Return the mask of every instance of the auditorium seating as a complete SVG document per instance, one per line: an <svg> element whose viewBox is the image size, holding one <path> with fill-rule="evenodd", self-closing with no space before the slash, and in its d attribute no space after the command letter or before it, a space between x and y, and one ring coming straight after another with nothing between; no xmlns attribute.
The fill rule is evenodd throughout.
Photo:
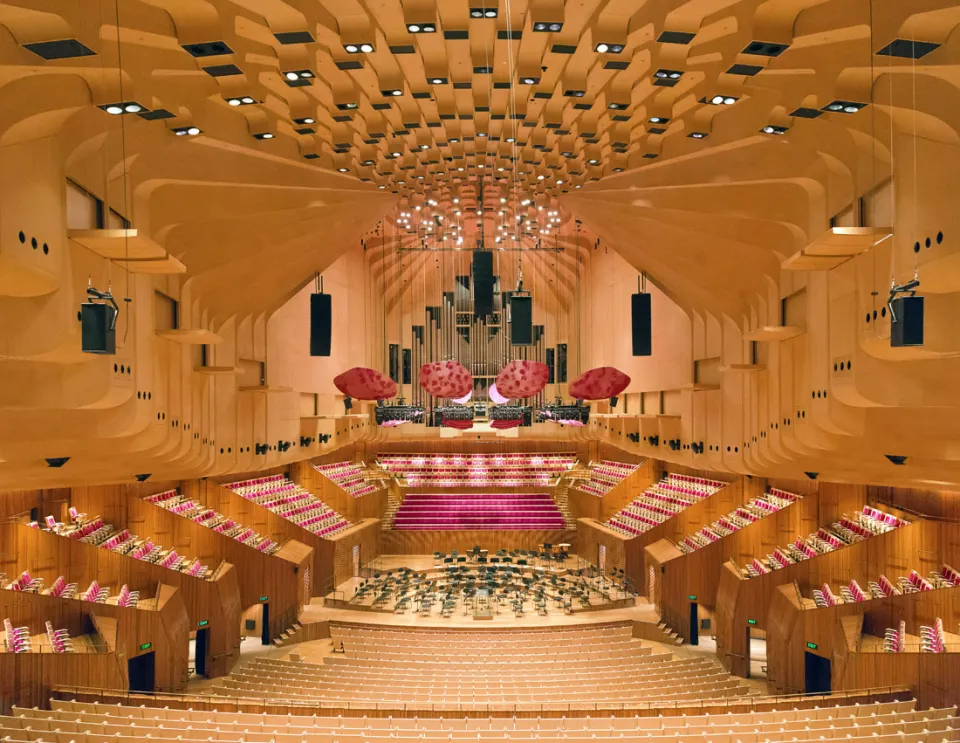
<svg viewBox="0 0 960 743"><path fill-rule="evenodd" d="M576 485L577 489L601 497L635 471L639 465L625 463L608 460L603 460L597 463L590 463L589 468L590 478Z"/></svg>
<svg viewBox="0 0 960 743"><path fill-rule="evenodd" d="M280 549L281 545L228 517L180 495L175 489L164 492L143 497L143 499L169 511L231 538L243 544L270 556Z"/></svg>
<svg viewBox="0 0 960 743"><path fill-rule="evenodd" d="M675 474L667 474L661 481L647 490L625 506L606 523L609 527L627 536L637 536L662 523L699 501L714 494L723 487L724 483L707 479Z"/></svg>
<svg viewBox="0 0 960 743"><path fill-rule="evenodd" d="M244 498L253 502L320 537L330 537L351 526L348 521L318 498L281 474L233 483L226 486Z"/></svg>
<svg viewBox="0 0 960 743"><path fill-rule="evenodd" d="M546 454L484 454L438 455L381 455L377 463L386 470L402 478L407 486L414 487L428 486L447 487L478 486L487 485L508 487L535 486L546 486L575 465L576 457L571 454L550 455Z"/></svg>
<svg viewBox="0 0 960 743"><path fill-rule="evenodd" d="M607 714L581 716L423 717L382 716L324 716L322 710L302 710L311 714L264 714L166 706L166 700L125 705L52 699L50 710L14 707L11 716L0 717L0 737L12 743L40 741L99 743L108 739L125 742L144 737L159 743L223 741L230 742L321 743L325 741L387 743L410 741L502 741L506 740L583 741L607 738L649 743L679 743L696 740L705 743L753 743L759 741L777 743L801 740L840 741L847 743L938 743L957 740L960 725L955 708L917 710L915 701L856 704L843 694L835 698L787 699L776 710L705 713L693 707L676 715L618 717ZM545 704L544 709L566 707ZM196 700L186 699L184 707Z"/></svg>
<svg viewBox="0 0 960 743"><path fill-rule="evenodd" d="M53 517L48 517L42 530L67 538L74 539L110 551L201 579L209 579L214 571L197 559L189 559L180 555L173 549L165 549L148 538L141 539L126 529L119 529L113 525L105 524L99 516L87 521L78 515L76 520L69 524L54 523ZM31 522L29 526L40 529L39 522Z"/></svg>
<svg viewBox="0 0 960 743"><path fill-rule="evenodd" d="M637 704L653 700L668 701L731 697L748 694L742 681L728 675L716 661L702 657L679 659L632 638L632 624L522 630L428 630L331 623L330 629L334 648L342 643L345 652L325 655L320 663L259 658L245 664L217 685L214 692L229 696L255 696L337 704L418 705L453 704L464 710L491 704L548 703L612 703Z"/></svg>
<svg viewBox="0 0 960 743"><path fill-rule="evenodd" d="M371 483L365 483L364 476L365 467L361 464L356 464L352 462L339 462L330 464L318 465L313 465L317 472L328 478L352 496L358 498L373 492L379 489L377 484Z"/></svg>
<svg viewBox="0 0 960 743"><path fill-rule="evenodd" d="M399 530L463 530L467 529L488 530L546 529L563 529L565 525L563 516L550 494L429 494L411 493L406 495L394 517L393 528Z"/></svg>
<svg viewBox="0 0 960 743"><path fill-rule="evenodd" d="M876 581L870 580L866 592L855 579L839 589L839 595L826 583L819 588L812 591L813 600L816 608L824 608L837 605L861 602L901 595L957 587L960 583L960 574L946 563L939 572L931 571L926 579L915 570L911 570L907 577L900 576L895 583L885 576L881 574Z"/></svg>
<svg viewBox="0 0 960 743"><path fill-rule="evenodd" d="M749 503L737 508L713 522L710 526L702 528L695 533L686 537L677 545L681 552L690 553L702 548L798 501L801 496L771 487L764 496L752 499Z"/></svg>
<svg viewBox="0 0 960 743"><path fill-rule="evenodd" d="M740 570L743 578L754 578L836 550L864 540L873 536L891 531L910 523L905 520L866 505L862 511L851 516L845 515L828 529L824 527L804 538L798 538L792 543L776 549L764 558L754 559Z"/></svg>
<svg viewBox="0 0 960 743"><path fill-rule="evenodd" d="M6 618L3 623L3 641L1 646L4 652L16 654L27 653L51 653L62 654L75 652L73 639L67 629L55 629L51 621L46 621L44 634L35 637L31 636L28 627L14 627L10 619Z"/></svg>

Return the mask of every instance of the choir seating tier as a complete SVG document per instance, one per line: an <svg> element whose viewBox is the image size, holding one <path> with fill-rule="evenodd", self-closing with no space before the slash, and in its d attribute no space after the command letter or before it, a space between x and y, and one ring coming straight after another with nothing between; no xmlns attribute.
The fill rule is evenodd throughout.
<svg viewBox="0 0 960 743"><path fill-rule="evenodd" d="M464 530L562 529L564 525L563 515L549 493L517 493L457 494L435 493L431 494L411 493L406 495L394 518L394 530Z"/></svg>

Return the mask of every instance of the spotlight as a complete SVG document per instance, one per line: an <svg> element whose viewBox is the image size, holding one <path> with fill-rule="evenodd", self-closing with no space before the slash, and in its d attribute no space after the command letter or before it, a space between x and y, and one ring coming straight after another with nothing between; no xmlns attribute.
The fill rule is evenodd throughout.
<svg viewBox="0 0 960 743"><path fill-rule="evenodd" d="M449 78L441 77L437 77L435 78L431 78L430 81L431 84L438 85L447 84Z"/></svg>
<svg viewBox="0 0 960 743"><path fill-rule="evenodd" d="M344 47L345 51L351 54L364 53L371 53L375 51L374 45L370 43L363 43L359 44L345 44Z"/></svg>
<svg viewBox="0 0 960 743"><path fill-rule="evenodd" d="M349 169L345 167L342 167L338 168L338 170L339 172L344 173L349 172Z"/></svg>
<svg viewBox="0 0 960 743"><path fill-rule="evenodd" d="M407 27L408 32L412 34L425 33L433 33L437 30L435 24L431 23L424 24L408 24Z"/></svg>
<svg viewBox="0 0 960 743"><path fill-rule="evenodd" d="M659 86L671 87L676 85L679 80L683 75L682 71L660 68L654 74L654 85Z"/></svg>
<svg viewBox="0 0 960 743"><path fill-rule="evenodd" d="M117 103L100 105L99 108L111 115L136 114L141 114L149 110L137 102L127 101L129 102L121 102Z"/></svg>
<svg viewBox="0 0 960 743"><path fill-rule="evenodd" d="M274 138L276 136L270 132L264 132L258 133L253 135L254 138L260 140L269 140Z"/></svg>
<svg viewBox="0 0 960 743"><path fill-rule="evenodd" d="M310 117L306 117L302 118L294 118L294 123L301 125L307 125L316 123L314 118Z"/></svg>
<svg viewBox="0 0 960 743"><path fill-rule="evenodd" d="M337 108L341 110L355 110L358 108L358 104L353 102L346 102L348 103L337 104Z"/></svg>
<svg viewBox="0 0 960 743"><path fill-rule="evenodd" d="M538 32L552 33L561 32L563 24L558 22L537 22L533 24L533 31Z"/></svg>
<svg viewBox="0 0 960 743"><path fill-rule="evenodd" d="M649 123L658 124L662 124L667 123L671 120L667 117L660 117L654 116L649 118Z"/></svg>
<svg viewBox="0 0 960 743"><path fill-rule="evenodd" d="M520 83L526 85L534 85L539 84L541 78L529 77L524 77L520 79Z"/></svg>
<svg viewBox="0 0 960 743"><path fill-rule="evenodd" d="M842 100L837 100L820 109L820 110L831 112L851 114L856 113L865 107L868 104Z"/></svg>
<svg viewBox="0 0 960 743"><path fill-rule="evenodd" d="M707 133L703 132L694 131L687 136L694 139L703 139L707 137Z"/></svg>
<svg viewBox="0 0 960 743"><path fill-rule="evenodd" d="M708 102L712 105L733 105L738 101L738 97L719 95L715 95L710 98Z"/></svg>
<svg viewBox="0 0 960 743"><path fill-rule="evenodd" d="M475 7L470 9L470 17L473 19L492 19L497 18L498 12L496 8L484 7Z"/></svg>
<svg viewBox="0 0 960 743"><path fill-rule="evenodd" d="M196 136L202 133L201 129L195 126L191 126L187 127L178 127L171 130L177 136Z"/></svg>
<svg viewBox="0 0 960 743"><path fill-rule="evenodd" d="M608 109L613 110L626 110L630 104L622 103L611 103L608 105Z"/></svg>
<svg viewBox="0 0 960 743"><path fill-rule="evenodd" d="M773 135L781 135L785 133L788 129L787 127L771 125L768 125L759 130L763 133Z"/></svg>
<svg viewBox="0 0 960 743"><path fill-rule="evenodd" d="M238 96L234 97L230 97L225 99L231 107L235 107L255 104L257 101L251 96Z"/></svg>
<svg viewBox="0 0 960 743"><path fill-rule="evenodd" d="M381 90L381 94L385 97L392 97L401 96L403 91L400 89L388 89L384 90Z"/></svg>
<svg viewBox="0 0 960 743"><path fill-rule="evenodd" d="M624 51L624 46L621 44L598 43L595 47L595 52L603 54L604 53L618 54Z"/></svg>
<svg viewBox="0 0 960 743"><path fill-rule="evenodd" d="M596 159L591 159L587 161L589 165L598 165L600 164L600 160Z"/></svg>
<svg viewBox="0 0 960 743"><path fill-rule="evenodd" d="M315 76L311 70L307 69L282 72L282 74L287 85L291 87L299 87L312 85L312 80Z"/></svg>
<svg viewBox="0 0 960 743"><path fill-rule="evenodd" d="M581 98L585 96L585 90L573 89L568 89L564 91L564 96L569 97L576 97Z"/></svg>

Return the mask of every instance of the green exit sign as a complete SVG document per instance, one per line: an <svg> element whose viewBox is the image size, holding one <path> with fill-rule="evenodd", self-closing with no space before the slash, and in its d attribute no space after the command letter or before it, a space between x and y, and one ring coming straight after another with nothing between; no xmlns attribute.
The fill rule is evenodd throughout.
<svg viewBox="0 0 960 743"><path fill-rule="evenodd" d="M140 651L146 651L151 649L152 647L152 643L150 642L145 642L147 643L142 643L139 647Z"/></svg>
<svg viewBox="0 0 960 743"><path fill-rule="evenodd" d="M202 620L198 622L198 627L205 627L209 624L209 620Z"/></svg>
<svg viewBox="0 0 960 743"><path fill-rule="evenodd" d="M261 596L259 600L261 601L259 602L267 602L269 598L268 596Z"/></svg>
<svg viewBox="0 0 960 743"><path fill-rule="evenodd" d="M815 643L811 642L807 642L806 645L807 648L813 650L817 650L819 646Z"/></svg>
<svg viewBox="0 0 960 743"><path fill-rule="evenodd" d="M692 601L696 601L697 600L697 596L695 595L690 595L689 594L688 599Z"/></svg>
<svg viewBox="0 0 960 743"><path fill-rule="evenodd" d="M748 619L747 621L748 625L757 625L757 620L755 619Z"/></svg>

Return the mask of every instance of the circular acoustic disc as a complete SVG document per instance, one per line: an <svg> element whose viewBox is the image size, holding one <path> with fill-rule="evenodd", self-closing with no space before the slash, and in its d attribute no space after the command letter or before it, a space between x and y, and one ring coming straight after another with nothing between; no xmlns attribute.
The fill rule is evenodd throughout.
<svg viewBox="0 0 960 743"><path fill-rule="evenodd" d="M454 399L465 397L473 388L473 379L470 373L461 363L452 360L427 363L422 366L419 373L419 383L424 390L435 397Z"/></svg>
<svg viewBox="0 0 960 743"><path fill-rule="evenodd" d="M472 390L465 395L465 396L451 400L452 402L457 404L464 405L469 402L472 397Z"/></svg>
<svg viewBox="0 0 960 743"><path fill-rule="evenodd" d="M613 367L598 367L585 372L569 385L569 393L573 398L585 400L603 400L617 395L628 387L631 380L625 373Z"/></svg>
<svg viewBox="0 0 960 743"><path fill-rule="evenodd" d="M397 383L377 370L363 367L354 367L334 378L334 383L338 390L348 397L360 400L376 400L387 399L395 396L397 392Z"/></svg>
<svg viewBox="0 0 960 743"><path fill-rule="evenodd" d="M510 398L522 398L531 397L537 394L546 387L549 376L549 367L542 362L523 360L515 360L508 363L497 376L495 384L500 395Z"/></svg>

